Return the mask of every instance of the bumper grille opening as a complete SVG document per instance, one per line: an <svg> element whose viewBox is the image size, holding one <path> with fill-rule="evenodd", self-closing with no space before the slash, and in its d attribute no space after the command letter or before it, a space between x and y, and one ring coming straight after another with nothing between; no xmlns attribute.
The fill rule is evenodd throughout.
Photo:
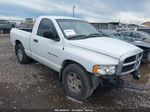
<svg viewBox="0 0 150 112"><path fill-rule="evenodd" d="M126 72L132 70L134 68L134 64L130 65L124 66L123 67L121 72Z"/></svg>

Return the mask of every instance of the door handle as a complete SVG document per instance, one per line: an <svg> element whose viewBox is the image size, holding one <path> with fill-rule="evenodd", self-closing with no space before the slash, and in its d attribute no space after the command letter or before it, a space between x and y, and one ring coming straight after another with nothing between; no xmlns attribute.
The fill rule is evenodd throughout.
<svg viewBox="0 0 150 112"><path fill-rule="evenodd" d="M38 43L38 40L37 39L33 39L34 42Z"/></svg>

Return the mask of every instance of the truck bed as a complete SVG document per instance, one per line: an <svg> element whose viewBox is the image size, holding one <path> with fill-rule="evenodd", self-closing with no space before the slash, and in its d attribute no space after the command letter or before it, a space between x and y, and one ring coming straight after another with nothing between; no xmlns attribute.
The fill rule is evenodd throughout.
<svg viewBox="0 0 150 112"><path fill-rule="evenodd" d="M26 53L30 55L30 51L29 53L30 49L30 44L31 32L20 29L14 28L13 27L10 33L11 39L12 44L15 45L16 41L17 40L21 42L25 49Z"/></svg>
<svg viewBox="0 0 150 112"><path fill-rule="evenodd" d="M31 33L33 29L33 26L23 25L19 25L17 26L16 27L16 28L21 30L26 31Z"/></svg>
<svg viewBox="0 0 150 112"><path fill-rule="evenodd" d="M32 28L22 28L18 30L20 30L27 31L25 32L30 32L31 33L32 32Z"/></svg>

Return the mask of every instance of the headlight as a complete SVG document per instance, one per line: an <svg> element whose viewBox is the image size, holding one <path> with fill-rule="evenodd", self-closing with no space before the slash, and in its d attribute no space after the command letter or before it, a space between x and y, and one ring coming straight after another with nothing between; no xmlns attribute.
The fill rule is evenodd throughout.
<svg viewBox="0 0 150 112"><path fill-rule="evenodd" d="M104 75L110 75L115 74L116 68L116 66L112 65L95 65L93 68L93 73Z"/></svg>

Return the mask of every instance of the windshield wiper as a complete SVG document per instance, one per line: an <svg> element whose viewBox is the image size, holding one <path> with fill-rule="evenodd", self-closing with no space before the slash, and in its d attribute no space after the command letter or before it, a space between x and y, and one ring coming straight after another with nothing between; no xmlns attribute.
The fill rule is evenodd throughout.
<svg viewBox="0 0 150 112"><path fill-rule="evenodd" d="M98 37L102 37L102 35L98 33L92 33L94 34L90 34L85 37L87 38Z"/></svg>
<svg viewBox="0 0 150 112"><path fill-rule="evenodd" d="M95 37L101 37L102 35L98 33L92 33L94 34L84 35L78 35L67 38L70 40L83 39Z"/></svg>
<svg viewBox="0 0 150 112"><path fill-rule="evenodd" d="M86 37L86 35L78 35L74 36L67 38L70 40L77 39L81 39Z"/></svg>
<svg viewBox="0 0 150 112"><path fill-rule="evenodd" d="M87 36L103 36L101 34L97 33L92 33L94 34L90 34Z"/></svg>

